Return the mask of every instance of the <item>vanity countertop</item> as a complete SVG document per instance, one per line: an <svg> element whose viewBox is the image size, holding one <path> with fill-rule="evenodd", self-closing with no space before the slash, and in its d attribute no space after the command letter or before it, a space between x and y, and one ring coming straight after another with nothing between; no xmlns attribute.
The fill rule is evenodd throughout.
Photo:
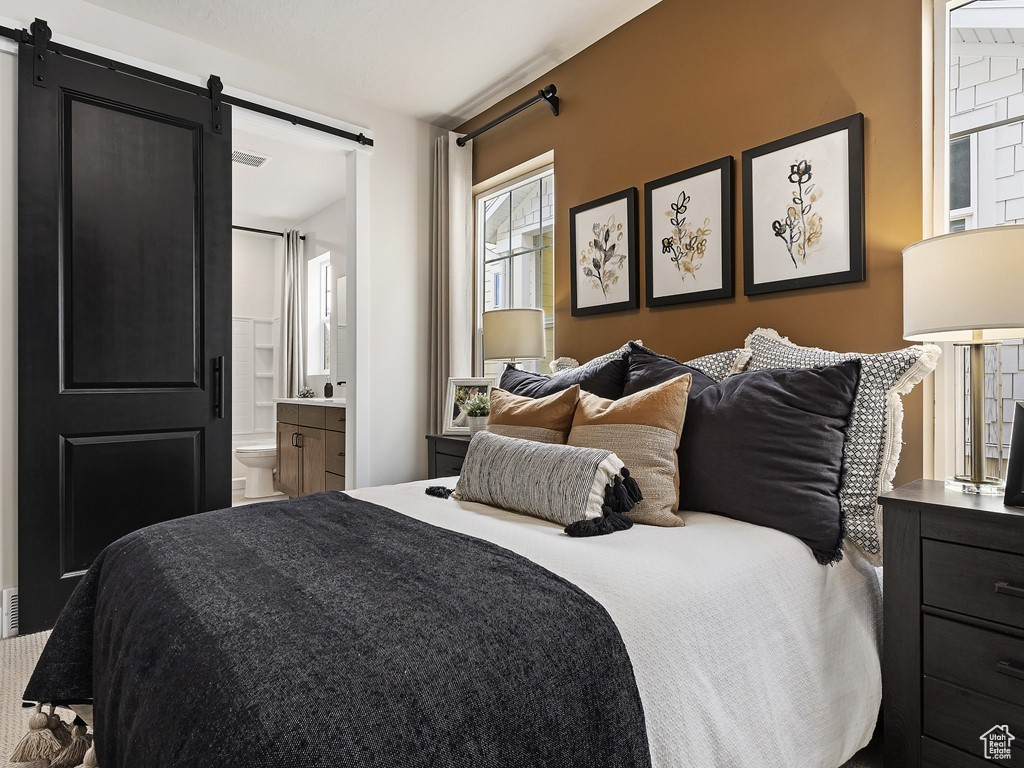
<svg viewBox="0 0 1024 768"><path fill-rule="evenodd" d="M346 407L346 399L343 397L337 397L332 399L328 399L320 397L315 397L311 398L276 398L274 402L281 403L304 405L313 405L331 407Z"/></svg>

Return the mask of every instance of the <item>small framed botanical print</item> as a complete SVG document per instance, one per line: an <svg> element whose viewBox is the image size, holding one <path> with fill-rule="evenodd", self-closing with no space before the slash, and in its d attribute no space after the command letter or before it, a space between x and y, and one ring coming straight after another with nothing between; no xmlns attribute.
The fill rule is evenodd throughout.
<svg viewBox="0 0 1024 768"><path fill-rule="evenodd" d="M652 307L730 297L734 296L732 189L733 161L731 155L645 184L645 239L646 305Z"/></svg>
<svg viewBox="0 0 1024 768"><path fill-rule="evenodd" d="M863 115L859 113L743 152L743 179L744 293L749 295L865 280Z"/></svg>
<svg viewBox="0 0 1024 768"><path fill-rule="evenodd" d="M637 192L635 188L630 188L570 209L570 251L572 255L571 294L573 316L582 316L637 308L639 304L638 291L638 240L636 224Z"/></svg>

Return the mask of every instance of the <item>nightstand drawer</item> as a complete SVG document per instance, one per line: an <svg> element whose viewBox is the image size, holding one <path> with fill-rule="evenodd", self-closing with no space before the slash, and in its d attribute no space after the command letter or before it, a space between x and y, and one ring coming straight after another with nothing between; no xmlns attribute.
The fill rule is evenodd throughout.
<svg viewBox="0 0 1024 768"><path fill-rule="evenodd" d="M923 670L925 675L1024 706L1024 639L970 626L938 617L925 615L923 621L924 650L923 655Z"/></svg>
<svg viewBox="0 0 1024 768"><path fill-rule="evenodd" d="M922 574L923 600L925 604L1018 627L1024 629L1024 556L925 539L922 543Z"/></svg>
<svg viewBox="0 0 1024 768"><path fill-rule="evenodd" d="M1006 726L1011 734L1024 733L1024 707L1011 704L925 677L923 689L923 731L926 735L961 749L979 758L983 757L983 744L981 737L996 726ZM1022 739L1017 739L1012 742L1011 760L991 762L998 765L1015 765L1024 761L1024 745L1017 746Z"/></svg>
<svg viewBox="0 0 1024 768"><path fill-rule="evenodd" d="M447 477L460 474L465 458L464 456L456 456L438 452L435 459L436 463L436 477Z"/></svg>

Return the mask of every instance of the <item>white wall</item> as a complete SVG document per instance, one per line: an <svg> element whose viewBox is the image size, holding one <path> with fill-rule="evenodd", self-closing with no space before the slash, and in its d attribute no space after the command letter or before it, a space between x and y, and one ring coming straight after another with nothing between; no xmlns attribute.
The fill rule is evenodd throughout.
<svg viewBox="0 0 1024 768"><path fill-rule="evenodd" d="M275 242L278 238L233 230L232 237L232 316L262 319L275 319Z"/></svg>
<svg viewBox="0 0 1024 768"><path fill-rule="evenodd" d="M427 371L428 248L430 125L344 94L343 74L311 72L308 78L297 79L261 62L247 59L78 0L0 0L0 25L27 28L36 16L46 19L54 31L54 40L83 46L97 46L193 76L192 82L203 83L211 72L221 76L227 92L245 91L368 129L376 143L369 161L369 185L368 268L358 273L358 286L350 289L368 308L373 343L365 344L361 387L348 398L360 397L366 418L361 427L367 431L365 485L398 482L425 476L426 464L424 433L427 427L426 382L409 382L409 371ZM15 411L14 289L14 169L9 142L16 98L10 76L0 76L0 116L7 155L0 170L0 224L0 295L3 321L0 333L0 418L4 419L0 449L0 532L3 586L12 584L16 567L9 544L16 536L14 436L17 430ZM11 57L2 57L9 67Z"/></svg>
<svg viewBox="0 0 1024 768"><path fill-rule="evenodd" d="M17 108L16 98L17 56L0 51L0 586L5 587L16 585L17 511L17 440L18 428L16 407L17 399L17 281L16 140Z"/></svg>

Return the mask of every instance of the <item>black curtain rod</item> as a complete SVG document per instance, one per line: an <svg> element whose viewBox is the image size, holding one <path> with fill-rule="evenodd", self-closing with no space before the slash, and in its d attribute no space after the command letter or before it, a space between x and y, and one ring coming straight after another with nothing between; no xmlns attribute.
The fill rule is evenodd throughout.
<svg viewBox="0 0 1024 768"><path fill-rule="evenodd" d="M116 61L61 44L49 41L46 48L54 53L97 65L107 69L178 89L202 97L210 98L211 94L209 89ZM358 134L232 96L220 94L220 98L222 102L255 112L336 136L369 147L374 146L374 141L361 133ZM0 26L0 37L5 37L20 43L33 44L33 35L26 30L17 30Z"/></svg>
<svg viewBox="0 0 1024 768"><path fill-rule="evenodd" d="M232 225L232 229L255 233L278 236L283 237L285 233L236 225ZM303 235L300 235L299 239L304 241L307 238Z"/></svg>
<svg viewBox="0 0 1024 768"><path fill-rule="evenodd" d="M540 101L545 101L555 117L559 116L559 98L555 95L558 91L553 83L538 91L537 95L487 123L481 127L455 140L458 146L464 147L468 141L498 125Z"/></svg>

